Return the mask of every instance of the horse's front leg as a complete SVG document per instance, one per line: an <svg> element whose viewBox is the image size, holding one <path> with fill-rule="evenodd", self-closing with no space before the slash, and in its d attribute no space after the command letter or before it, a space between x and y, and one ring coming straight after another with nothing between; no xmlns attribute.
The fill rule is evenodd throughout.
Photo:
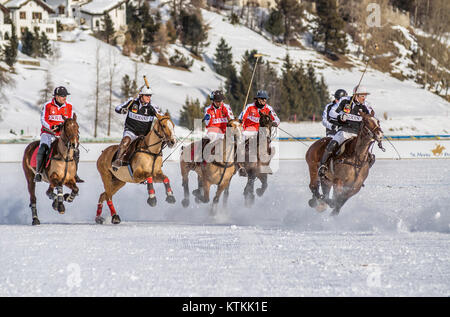
<svg viewBox="0 0 450 317"><path fill-rule="evenodd" d="M334 187L334 191L332 203L330 206L333 208L332 213L329 215L333 216L337 216L339 213L342 207L345 203L351 196L351 191L347 190L343 185L342 182L338 182Z"/></svg>
<svg viewBox="0 0 450 317"><path fill-rule="evenodd" d="M172 191L169 178L164 174L161 172L155 175L154 180L156 182L163 182L165 187L166 193L166 202L171 203L169 204L174 204L176 201Z"/></svg>
<svg viewBox="0 0 450 317"><path fill-rule="evenodd" d="M79 188L77 187L75 179L72 180L65 184L66 186L67 187L73 191L69 194L68 193L64 194L64 201L66 201L70 203L73 202L73 201L78 194L79 190Z"/></svg>
<svg viewBox="0 0 450 317"><path fill-rule="evenodd" d="M226 207L227 205L229 194L229 190L230 184L229 182L224 191L223 202L223 206Z"/></svg>
<svg viewBox="0 0 450 317"><path fill-rule="evenodd" d="M261 187L256 189L256 192L259 197L261 197L265 192L268 186L267 178L268 179L267 173L260 173L259 175L258 173L258 178L261 182Z"/></svg>
<svg viewBox="0 0 450 317"><path fill-rule="evenodd" d="M254 183L256 178L255 174L253 170L251 170L248 174L248 180L246 186L244 190L245 203L246 207L250 207L253 205L255 197L254 192Z"/></svg>

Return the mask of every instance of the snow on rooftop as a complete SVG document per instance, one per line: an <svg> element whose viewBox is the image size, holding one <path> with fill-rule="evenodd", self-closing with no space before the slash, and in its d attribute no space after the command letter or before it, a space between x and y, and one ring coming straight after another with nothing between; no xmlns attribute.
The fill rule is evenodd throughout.
<svg viewBox="0 0 450 317"><path fill-rule="evenodd" d="M106 11L108 11L126 1L123 0L93 0L93 1L86 4L81 7L81 11L92 14L102 14Z"/></svg>

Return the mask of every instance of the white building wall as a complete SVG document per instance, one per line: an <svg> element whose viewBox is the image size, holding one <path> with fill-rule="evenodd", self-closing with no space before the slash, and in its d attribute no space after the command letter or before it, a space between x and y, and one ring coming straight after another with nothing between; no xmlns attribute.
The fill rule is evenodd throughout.
<svg viewBox="0 0 450 317"><path fill-rule="evenodd" d="M113 23L115 31L117 31L121 29L124 30L126 29L126 5L124 2L122 5L108 12L109 15ZM97 31L101 30L103 26L103 15L94 15L86 13L81 11L80 13L80 17L85 20L85 25L89 26L92 30Z"/></svg>
<svg viewBox="0 0 450 317"><path fill-rule="evenodd" d="M39 32L45 32L48 38L52 40L57 40L57 34L56 21L49 18L49 12L32 0L25 5L18 9L11 9L11 18L13 22L16 27L17 34L20 39L23 32L27 27L30 32L34 32L34 28L37 27ZM36 15L33 19L33 14L38 15L40 14L40 18L36 17Z"/></svg>

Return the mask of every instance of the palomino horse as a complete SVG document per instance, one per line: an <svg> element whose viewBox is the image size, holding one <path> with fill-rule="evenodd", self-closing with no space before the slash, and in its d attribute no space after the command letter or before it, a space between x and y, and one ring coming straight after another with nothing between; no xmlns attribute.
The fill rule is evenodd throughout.
<svg viewBox="0 0 450 317"><path fill-rule="evenodd" d="M103 202L106 200L111 213L113 224L119 224L121 220L114 207L112 200L114 194L127 183L147 183L147 187L149 195L147 202L152 207L156 205L156 198L153 183L163 182L166 189L166 201L169 203L175 203L175 199L171 188L169 179L162 171L162 154L163 144L167 144L171 148L175 145L176 139L174 129L174 124L169 116L162 116L157 113L150 132L144 137L140 137L131 143L128 148L131 152L127 153L129 165L120 167L116 172L112 168L112 162L118 149L118 145L112 145L105 149L97 160L97 168L101 176L105 191L99 196L96 219L96 223L103 224L105 220L101 215L102 213Z"/></svg>
<svg viewBox="0 0 450 317"><path fill-rule="evenodd" d="M193 155L196 142L193 142L182 149L180 163L184 193L184 198L181 204L186 208L189 204L189 182L188 175L191 170L197 172L198 188L192 192L196 198L196 202L208 203L209 199L210 186L214 184L218 186L213 202L211 213L215 215L221 193L225 190L223 202L225 206L229 192L229 185L232 177L236 171L236 146L241 142L242 134L242 128L241 124L238 120L234 119L227 122L227 133L224 139L214 141L208 144L205 149L214 147L217 152L222 145L222 158L218 160L215 159L210 162L202 154L199 160L196 160ZM230 136L234 140L227 140Z"/></svg>
<svg viewBox="0 0 450 317"><path fill-rule="evenodd" d="M381 144L383 135L379 122L374 116L373 111L370 115L360 112L362 120L358 136L345 143L345 147L342 153L338 154L336 158L330 160L329 167L326 175L319 180L318 171L319 163L323 153L330 138L323 138L313 143L309 148L306 154L306 160L309 167L310 178L310 182L309 186L313 196L309 203L310 206L314 208L319 212L325 210L327 205L333 208L332 215L337 215L344 204L349 198L358 193L369 173L369 153L372 144L376 141L379 147L383 149ZM331 188L333 188L333 199L328 198ZM319 190L320 184L324 195L320 195Z"/></svg>
<svg viewBox="0 0 450 317"><path fill-rule="evenodd" d="M79 145L79 127L76 121L76 114L71 118L66 118L61 128L61 135L51 146L50 153L50 163L44 162L43 175L43 180L50 184L46 193L49 198L54 201L52 207L62 215L65 211L64 201L72 202L79 191L75 181L76 169L76 165L73 157L74 149ZM30 206L32 213L32 225L39 225L40 223L37 213L35 190L36 183L34 182L35 168L31 166L32 156L39 146L40 141L34 141L27 146L24 152L22 165L28 185L28 189L30 196ZM63 185L71 189L72 193L63 195ZM53 193L55 188L57 189L57 194Z"/></svg>
<svg viewBox="0 0 450 317"><path fill-rule="evenodd" d="M245 205L249 207L253 205L255 197L254 192L254 184L257 177L261 182L261 188L256 188L256 192L261 198L268 186L268 173L263 169L269 169L270 161L275 151L270 147L271 142L272 126L273 121L270 115L259 112L260 116L259 124L260 128L258 135L245 141L245 162L243 163L243 167L247 175L247 183L244 189ZM267 155L266 159L262 159L263 155ZM264 142L260 144L261 140ZM253 152L251 150L255 148Z"/></svg>

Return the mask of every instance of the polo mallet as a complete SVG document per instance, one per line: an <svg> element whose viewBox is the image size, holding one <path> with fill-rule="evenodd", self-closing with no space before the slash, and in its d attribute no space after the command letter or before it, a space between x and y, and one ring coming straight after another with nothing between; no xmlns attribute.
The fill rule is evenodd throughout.
<svg viewBox="0 0 450 317"><path fill-rule="evenodd" d="M253 57L256 57L256 61L254 67L251 79L248 89L245 101L243 106L243 110L241 111L244 111L247 104L249 93L250 92L253 80L256 70L257 65L260 57L264 56L264 54L254 54Z"/></svg>

